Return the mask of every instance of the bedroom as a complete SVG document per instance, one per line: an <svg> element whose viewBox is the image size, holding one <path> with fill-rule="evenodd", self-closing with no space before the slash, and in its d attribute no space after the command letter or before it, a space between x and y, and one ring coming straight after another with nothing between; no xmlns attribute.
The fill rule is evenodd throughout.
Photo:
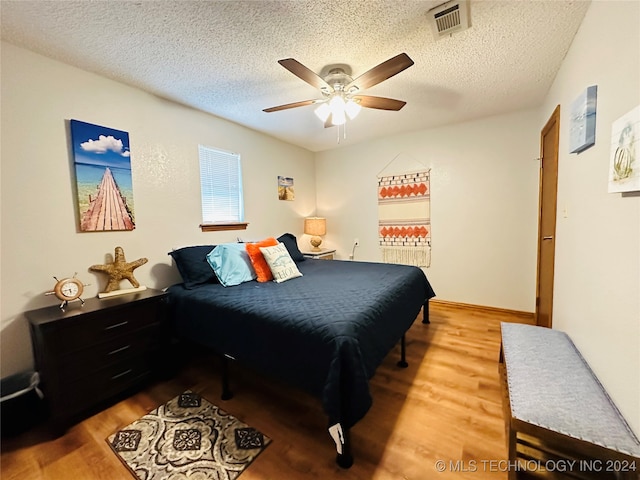
<svg viewBox="0 0 640 480"><path fill-rule="evenodd" d="M55 61L7 43L2 43L2 377L32 366L29 335L22 312L52 303L43 293L52 287L52 276L77 274L88 284L87 295L96 295L99 279L87 271L88 266L102 261L121 242L130 258L149 257L150 263L135 272L143 285L162 287L179 280L166 252L181 245L235 240L236 234L201 234L197 173L190 163L199 142L234 150L241 144L243 158L250 166L245 173L246 207L250 223L247 237L256 238L290 231L302 238L302 218L315 212L329 218L328 233L324 240L345 259L356 236L362 241L355 259L376 258L375 206L366 201L372 180L397 153L406 152L433 168L433 264L426 272L441 300L532 312L535 307L535 272L539 139L540 130L557 104L562 106L554 326L570 333L636 432L640 432L640 299L640 198L606 193L611 123L639 104L638 2L593 2L544 102L524 110L412 133L393 134L376 140L315 153L102 77ZM92 235L76 233L73 198L65 120L74 118L128 131L138 154L134 164L134 185L138 220L134 232ZM598 85L598 119L595 145L579 155L567 153L568 112L573 99L589 85ZM296 202L278 202L274 184L277 174L295 178ZM622 63L615 55L624 48L627 52Z"/></svg>

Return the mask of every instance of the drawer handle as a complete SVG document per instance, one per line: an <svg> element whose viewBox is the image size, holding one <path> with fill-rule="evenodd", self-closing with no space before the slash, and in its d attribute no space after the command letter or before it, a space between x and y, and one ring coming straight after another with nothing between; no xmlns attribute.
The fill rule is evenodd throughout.
<svg viewBox="0 0 640 480"><path fill-rule="evenodd" d="M128 324L128 321L123 321L123 322L108 326L109 327L105 327L105 330L108 330L120 327L125 325Z"/></svg>
<svg viewBox="0 0 640 480"><path fill-rule="evenodd" d="M115 380L128 374L132 372L132 369L129 369L123 372L118 374L111 377L112 380Z"/></svg>
<svg viewBox="0 0 640 480"><path fill-rule="evenodd" d="M128 345L127 345L120 348L114 350L108 353L108 355L111 355L116 354L120 352L124 351L130 348L132 346Z"/></svg>

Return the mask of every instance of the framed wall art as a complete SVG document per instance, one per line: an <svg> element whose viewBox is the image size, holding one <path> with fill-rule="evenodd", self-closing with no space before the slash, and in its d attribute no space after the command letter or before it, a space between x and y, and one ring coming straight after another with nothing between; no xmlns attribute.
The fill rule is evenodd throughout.
<svg viewBox="0 0 640 480"><path fill-rule="evenodd" d="M293 201L295 199L294 186L294 179L290 177L278 176L278 198L281 200Z"/></svg>
<svg viewBox="0 0 640 480"><path fill-rule="evenodd" d="M77 200L80 223L79 229L83 232L98 231L131 230L135 228L134 206L130 156L129 137L127 132L70 119L71 136L77 187Z"/></svg>
<svg viewBox="0 0 640 480"><path fill-rule="evenodd" d="M640 191L640 169L638 165L638 160L640 157L640 105L613 122L612 126L608 191L610 193Z"/></svg>
<svg viewBox="0 0 640 480"><path fill-rule="evenodd" d="M577 97L571 105L570 118L570 153L579 153L595 144L596 111L597 95L597 86L589 86L579 97Z"/></svg>

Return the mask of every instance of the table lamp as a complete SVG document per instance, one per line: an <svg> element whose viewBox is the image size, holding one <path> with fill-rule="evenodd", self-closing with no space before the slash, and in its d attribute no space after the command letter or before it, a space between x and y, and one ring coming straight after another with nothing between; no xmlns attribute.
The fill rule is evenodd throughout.
<svg viewBox="0 0 640 480"><path fill-rule="evenodd" d="M323 240L319 237L326 234L326 219L321 217L309 217L305 218L304 225L304 233L312 236L310 242L313 247L311 250L315 252L320 251L319 245L320 246Z"/></svg>

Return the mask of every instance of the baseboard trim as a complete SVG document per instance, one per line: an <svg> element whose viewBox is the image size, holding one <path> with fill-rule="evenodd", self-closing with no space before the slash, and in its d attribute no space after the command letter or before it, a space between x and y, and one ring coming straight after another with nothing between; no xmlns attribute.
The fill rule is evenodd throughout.
<svg viewBox="0 0 640 480"><path fill-rule="evenodd" d="M453 308L470 310L496 314L505 314L517 317L524 323L535 325L535 314L532 312L528 312L497 307L478 305L464 303L444 300L437 299L433 299L429 301L430 306L439 306L447 308Z"/></svg>

